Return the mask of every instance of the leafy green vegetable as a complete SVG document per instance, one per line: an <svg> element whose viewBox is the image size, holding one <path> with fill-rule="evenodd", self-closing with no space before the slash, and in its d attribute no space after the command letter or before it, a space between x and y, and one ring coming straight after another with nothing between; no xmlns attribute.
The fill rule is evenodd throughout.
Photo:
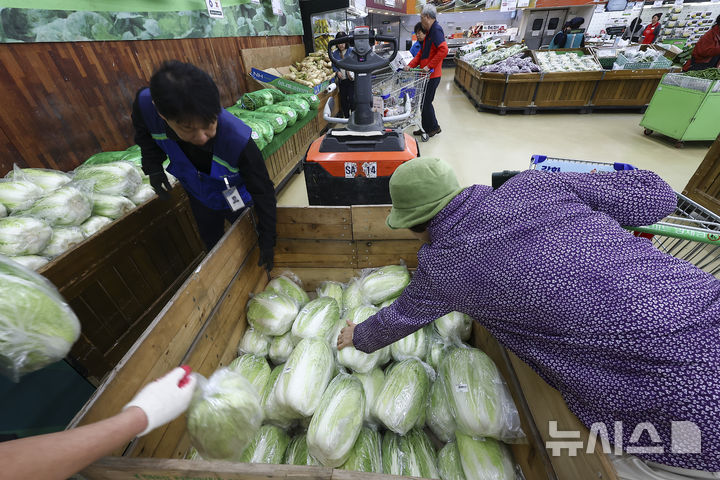
<svg viewBox="0 0 720 480"><path fill-rule="evenodd" d="M383 473L382 462L381 436L378 431L365 427L363 427L356 441L351 450L347 460L340 469L346 470L370 473Z"/></svg>
<svg viewBox="0 0 720 480"><path fill-rule="evenodd" d="M470 337L472 330L472 318L467 315L455 311L447 314L439 318L434 321L434 328L439 335L446 340L458 342L467 341Z"/></svg>
<svg viewBox="0 0 720 480"><path fill-rule="evenodd" d="M428 337L426 328L421 328L411 334L397 341L390 345L391 353L394 360L401 361L410 358L424 359L426 357L428 345Z"/></svg>
<svg viewBox="0 0 720 480"><path fill-rule="evenodd" d="M255 389L242 374L225 368L217 370L206 382L201 382L189 407L187 425L192 444L203 458L210 459L239 461L242 453L253 439L261 424L263 415L260 399Z"/></svg>
<svg viewBox="0 0 720 480"><path fill-rule="evenodd" d="M285 367L285 363L275 367L272 371L265 388L262 393L261 402L266 420L283 428L288 428L297 417L296 413L280 404L277 397L277 390L279 385L278 381Z"/></svg>
<svg viewBox="0 0 720 480"><path fill-rule="evenodd" d="M314 109L318 107L320 102L319 98L315 94L307 93L298 93L296 94L286 95L285 98L287 100L301 99L305 101L309 104L309 107Z"/></svg>
<svg viewBox="0 0 720 480"><path fill-rule="evenodd" d="M258 395L261 395L270 377L271 370L265 358L261 356L250 354L244 354L231 362L227 368L242 375L251 383L258 393Z"/></svg>
<svg viewBox="0 0 720 480"><path fill-rule="evenodd" d="M41 253L50 241L53 233L52 229L48 224L41 220L29 217L7 217L5 218L0 218L0 254L15 256L20 255L33 255Z"/></svg>
<svg viewBox="0 0 720 480"><path fill-rule="evenodd" d="M426 478L439 478L436 465L436 455L433 447L429 439L421 429L412 429L405 437L389 431L383 436L383 469L386 474L412 476Z"/></svg>
<svg viewBox="0 0 720 480"><path fill-rule="evenodd" d="M331 343L331 335L339 321L339 309L336 301L329 297L320 297L311 301L301 308L292 326L292 339L294 343L298 343L305 338L321 338Z"/></svg>
<svg viewBox="0 0 720 480"><path fill-rule="evenodd" d="M96 193L92 194L93 206L92 215L103 216L113 219L118 219L136 208L136 205L126 197L119 195L108 195Z"/></svg>
<svg viewBox="0 0 720 480"><path fill-rule="evenodd" d="M368 354L354 348L354 346L348 346L338 352L337 360L339 364L348 368L356 372L365 373L369 372L378 365L381 353L379 350ZM371 306L360 306L351 311L347 318L356 324L361 323L379 310Z"/></svg>
<svg viewBox="0 0 720 480"><path fill-rule="evenodd" d="M288 332L280 336L273 337L269 348L269 356L271 361L275 364L285 363L294 349L294 342L293 344L291 333Z"/></svg>
<svg viewBox="0 0 720 480"><path fill-rule="evenodd" d="M410 275L407 269L404 265L390 265L377 269L371 273L362 280L362 291L368 302L375 305L400 295L400 294L410 282Z"/></svg>
<svg viewBox="0 0 720 480"><path fill-rule="evenodd" d="M90 217L83 223L80 226L85 236L89 237L95 234L105 226L112 223L112 219L103 216L99 216L95 215Z"/></svg>
<svg viewBox="0 0 720 480"><path fill-rule="evenodd" d="M372 416L371 408L383 386L385 381L385 374L378 368L376 368L367 373L353 373L353 376L357 377L362 383L366 399L364 417L365 423L374 424L378 421Z"/></svg>
<svg viewBox="0 0 720 480"><path fill-rule="evenodd" d="M307 435L308 449L311 455L319 461L322 465L330 467L339 467L347 460L362 428L363 416L365 408L365 397L361 382L355 377L341 373L332 380L323 394L317 409L312 418Z"/></svg>
<svg viewBox="0 0 720 480"><path fill-rule="evenodd" d="M295 111L298 119L304 118L309 112L309 103L305 100L301 98L297 98L287 99L276 104L276 105L288 107Z"/></svg>
<svg viewBox="0 0 720 480"><path fill-rule="evenodd" d="M0 371L16 382L22 374L40 369L65 357L80 334L80 324L76 316L49 281L41 276L6 257L0 255Z"/></svg>
<svg viewBox="0 0 720 480"><path fill-rule="evenodd" d="M306 434L299 434L292 439L286 451L285 458L283 463L291 465L320 465L318 461L311 456L308 450Z"/></svg>
<svg viewBox="0 0 720 480"><path fill-rule="evenodd" d="M71 227L57 227L53 228L53 233L49 243L48 243L40 255L52 258L60 255L74 246L82 242L85 238L81 228L69 226Z"/></svg>
<svg viewBox="0 0 720 480"><path fill-rule="evenodd" d="M274 96L269 89L263 89L252 92L245 93L241 98L240 101L242 108L252 111L256 110L261 107L271 105L274 103Z"/></svg>
<svg viewBox="0 0 720 480"><path fill-rule="evenodd" d="M238 347L238 354L241 355L248 353L263 357L268 356L270 341L269 337L261 333L257 330L253 328L246 329L246 331Z"/></svg>
<svg viewBox="0 0 720 480"><path fill-rule="evenodd" d="M0 180L0 202L6 207L9 212L20 211L30 208L36 200L42 196L44 192L42 188L27 180Z"/></svg>
<svg viewBox="0 0 720 480"><path fill-rule="evenodd" d="M259 112L265 112L279 114L283 115L289 127L295 124L298 118L298 115L295 109L283 104L262 106L256 110Z"/></svg>
<svg viewBox="0 0 720 480"><path fill-rule="evenodd" d="M408 359L396 364L386 372L385 382L373 405L372 414L378 419L389 429L403 436L415 426L421 424L425 416L426 403L430 388L430 382L427 371L420 361L413 359Z"/></svg>
<svg viewBox="0 0 720 480"><path fill-rule="evenodd" d="M134 194L129 197L132 202L136 205L140 205L154 198L155 198L156 194L154 190L150 185L143 183L138 188Z"/></svg>
<svg viewBox="0 0 720 480"><path fill-rule="evenodd" d="M518 413L513 401L496 366L486 354L475 348L455 347L447 350L440 364L439 375L443 378L449 407L457 425L457 431L466 435L482 437L491 437L506 441L515 441L523 436Z"/></svg>
<svg viewBox="0 0 720 480"><path fill-rule="evenodd" d="M362 282L358 279L353 279L345 289L343 292L343 301L344 311L348 312L366 303L362 289Z"/></svg>
<svg viewBox="0 0 720 480"><path fill-rule="evenodd" d="M115 162L96 165L82 165L75 170L74 180L91 180L95 182L93 188L95 193L107 195L120 195L128 197L134 194L142 182L142 178L133 164L128 162L119 161Z"/></svg>
<svg viewBox="0 0 720 480"><path fill-rule="evenodd" d="M66 173L55 170L36 168L25 168L21 169L16 167L16 169L9 172L6 176L6 178L11 179L15 178L30 181L46 191L52 191L70 182L72 178Z"/></svg>
<svg viewBox="0 0 720 480"><path fill-rule="evenodd" d="M298 306L295 300L280 290L267 289L255 295L248 303L247 320L257 331L266 335L282 335L290 330L298 313Z"/></svg>
<svg viewBox="0 0 720 480"><path fill-rule="evenodd" d="M241 462L248 463L281 464L285 455L285 452L290 441L289 437L283 430L276 426L272 425L262 425L255 435L255 436L243 453L240 459Z"/></svg>
<svg viewBox="0 0 720 480"><path fill-rule="evenodd" d="M21 212L22 216L28 216L41 219L52 225L80 225L91 216L93 206L90 196L77 188L69 186L65 186L52 191L41 198L30 208Z"/></svg>
<svg viewBox="0 0 720 480"><path fill-rule="evenodd" d="M464 474L468 480L514 480L515 476L512 459L506 447L496 440L489 438L476 439L458 432L457 437L457 443Z"/></svg>
<svg viewBox="0 0 720 480"><path fill-rule="evenodd" d="M448 442L454 438L456 427L455 420L449 408L448 401L446 394L446 388L443 376L439 376L430 389L430 393L428 401L426 420L427 424L438 439L444 442Z"/></svg>
<svg viewBox="0 0 720 480"><path fill-rule="evenodd" d="M343 289L342 284L338 282L329 281L325 281L320 284L317 290L317 297L329 297L335 299L338 305L340 314L344 313L343 312Z"/></svg>
<svg viewBox="0 0 720 480"><path fill-rule="evenodd" d="M283 275L272 280L267 284L266 291L271 290L288 295L296 301L299 307L301 307L310 301L309 295L296 283L288 277Z"/></svg>
<svg viewBox="0 0 720 480"><path fill-rule="evenodd" d="M439 452L437 461L438 465L438 471L439 475L442 480L467 480L463 470L460 455L457 444L458 443L452 442L445 445ZM473 474L470 478L474 478Z"/></svg>
<svg viewBox="0 0 720 480"><path fill-rule="evenodd" d="M26 255L24 256L20 256L8 257L12 260L27 268L31 270L37 270L45 265L49 262L48 258L36 255Z"/></svg>
<svg viewBox="0 0 720 480"><path fill-rule="evenodd" d="M284 369L279 378L276 395L278 403L285 408L294 411L298 417L307 417L313 415L320 402L323 393L333 373L334 366L333 355L327 342L323 339L303 339L295 348L285 365Z"/></svg>

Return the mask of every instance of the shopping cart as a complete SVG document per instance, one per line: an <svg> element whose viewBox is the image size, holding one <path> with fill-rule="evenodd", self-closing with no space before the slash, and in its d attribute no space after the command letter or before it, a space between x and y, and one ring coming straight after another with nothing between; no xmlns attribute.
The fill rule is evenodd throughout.
<svg viewBox="0 0 720 480"><path fill-rule="evenodd" d="M703 270L720 279L720 216L703 207L680 193L676 193L678 201L675 212L654 225L635 227L625 227L636 235L650 239L655 247L668 254L691 263ZM617 163L612 164L555 158L539 155L532 155L530 169L534 169L555 172L565 171L578 172L607 172L636 169L632 165Z"/></svg>
<svg viewBox="0 0 720 480"><path fill-rule="evenodd" d="M410 100L410 116L398 122L385 122L387 126L404 130L411 125L421 129L421 114L427 82L431 72L420 69L411 69L406 71L402 70L395 72L382 73L373 75L372 84L372 91L374 99L374 108L381 109L384 117L394 116L406 111L406 101ZM422 141L427 141L429 137L425 133L421 136Z"/></svg>

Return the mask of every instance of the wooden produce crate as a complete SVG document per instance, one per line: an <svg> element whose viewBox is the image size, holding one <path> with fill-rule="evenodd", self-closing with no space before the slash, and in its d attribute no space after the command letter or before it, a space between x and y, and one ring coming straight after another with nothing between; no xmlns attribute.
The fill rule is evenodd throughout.
<svg viewBox="0 0 720 480"><path fill-rule="evenodd" d="M512 108L526 108L532 106L537 88L541 78L541 73L518 73L509 75L507 81L507 86L503 102L505 107Z"/></svg>
<svg viewBox="0 0 720 480"><path fill-rule="evenodd" d="M245 306L251 292L261 291L269 280L257 263L259 253L250 219L247 213L234 225L177 292L73 421L71 426L86 424L115 414L148 382L180 364L188 364L196 371L206 376L235 358L237 345L246 328ZM361 268L398 262L403 258L413 267L420 244L406 231L392 231L383 223L389 206L355 206L347 207L278 208L278 244L276 248L276 271L291 269L303 280L306 289L312 292L322 280L348 281ZM550 439L548 419L558 420L558 430L583 430L583 441L589 434L566 408L559 393L543 382L531 369L505 350L480 325L474 324L473 342L491 356L504 375L519 411L529 443L510 446L526 480L555 479L617 479L603 454L578 452L577 456L548 457L544 442ZM247 480L272 479L389 479L396 477L348 472L319 467L244 464L227 462L182 460L190 446L184 416L135 441L126 448L87 467L81 474L90 480L170 478L202 478Z"/></svg>
<svg viewBox="0 0 720 480"><path fill-rule="evenodd" d="M265 162L270 178L275 186L276 192L283 188L294 172L298 170L302 162L303 157L312 142L318 137L322 130L316 116L285 141L280 148L269 156L265 158Z"/></svg>
<svg viewBox="0 0 720 480"><path fill-rule="evenodd" d="M591 102L592 106L625 107L643 107L648 105L663 75L670 71L665 69L643 69L641 70L616 70L606 71L598 82L596 90Z"/></svg>
<svg viewBox="0 0 720 480"><path fill-rule="evenodd" d="M543 73L538 85L535 100L535 105L540 108L546 107L553 108L564 108L571 107L576 108L585 107L589 105L594 93L597 82L603 77L603 71L590 71L591 72Z"/></svg>
<svg viewBox="0 0 720 480"><path fill-rule="evenodd" d="M477 100L480 106L498 107L502 107L505 94L506 82L506 74L500 73L486 73L478 72L478 74L482 80L482 88L479 93L479 97Z"/></svg>
<svg viewBox="0 0 720 480"><path fill-rule="evenodd" d="M77 315L81 323L82 333L66 358L80 374L97 386L123 357L204 256L204 249L184 189L178 185L171 191L171 200L165 201L155 198L140 206L41 268L39 272L53 283Z"/></svg>
<svg viewBox="0 0 720 480"><path fill-rule="evenodd" d="M472 100L480 105L484 87L484 82L482 74L477 70L473 68L469 73L469 81L468 94Z"/></svg>

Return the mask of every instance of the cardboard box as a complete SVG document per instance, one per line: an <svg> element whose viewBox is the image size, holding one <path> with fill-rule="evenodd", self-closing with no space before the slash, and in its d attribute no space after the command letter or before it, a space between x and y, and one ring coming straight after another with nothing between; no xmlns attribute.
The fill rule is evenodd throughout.
<svg viewBox="0 0 720 480"><path fill-rule="evenodd" d="M271 85L287 93L313 93L317 95L326 89L330 84L335 82L335 78L325 81L320 84L316 85L312 88L290 80L283 78L283 75L290 73L289 65L284 67L272 68L265 70L261 70L254 67L251 68L250 76L260 82Z"/></svg>

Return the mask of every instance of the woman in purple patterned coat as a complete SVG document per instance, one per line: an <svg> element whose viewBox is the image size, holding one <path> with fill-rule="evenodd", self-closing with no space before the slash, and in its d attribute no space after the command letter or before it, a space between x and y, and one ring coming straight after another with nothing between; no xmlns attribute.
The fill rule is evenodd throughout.
<svg viewBox="0 0 720 480"><path fill-rule="evenodd" d="M450 166L438 159L418 158L401 165L390 180L393 207L386 223L392 228L411 228L425 243L418 253L418 267L409 286L393 304L357 326L348 323L338 339L338 349L351 345L364 352L373 352L404 337L451 311L465 312L484 326L505 346L533 368L546 382L561 392L569 408L587 426L604 421L612 444L615 422L623 421L623 445L656 445L645 433L639 442L629 442L636 425L650 421L662 439L663 452L637 456L667 466L711 472L720 471L720 281L687 262L660 252L646 239L633 236L621 226L652 225L674 211L677 200L672 188L653 172L640 170L601 174L522 172L496 190L478 184L462 190ZM696 445L677 438L670 448L672 422L695 422L702 435L701 453L674 453L697 450Z"/></svg>

